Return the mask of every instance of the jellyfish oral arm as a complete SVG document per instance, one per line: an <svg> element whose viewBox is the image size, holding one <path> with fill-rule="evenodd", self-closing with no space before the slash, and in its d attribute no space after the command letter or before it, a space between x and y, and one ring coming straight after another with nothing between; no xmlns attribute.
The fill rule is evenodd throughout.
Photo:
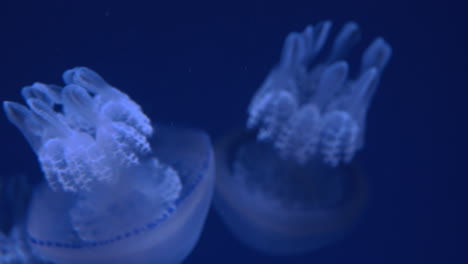
<svg viewBox="0 0 468 264"><path fill-rule="evenodd" d="M91 185L98 182L111 182L116 180L121 169L139 164L140 158L151 151L147 138L152 135L153 129L148 118L144 115L139 106L126 95L106 83L99 75L84 67L79 67L64 72L64 78L66 85L63 89L38 83L22 89L22 94L29 108L14 102L4 102L4 109L9 120L19 128L38 156L42 169L51 188L75 193L85 190L89 190ZM53 109L57 105L62 105L62 111L58 112Z"/></svg>
<svg viewBox="0 0 468 264"><path fill-rule="evenodd" d="M329 34L331 23L326 21L314 26L309 26L301 33L290 33L285 40L279 64L273 69L253 98L248 109L249 118L246 125L250 129L258 129L258 140L272 142L282 156L293 159L302 164L319 154L324 162L334 167L342 162L349 163L358 149L362 148L366 114L382 73L391 55L391 46L381 38L377 38L363 53L359 76L354 80L348 78L349 66L344 59L353 45L358 41L360 33L357 24L350 22L345 25L335 39L330 52L324 61L316 62L315 58L319 55Z"/></svg>

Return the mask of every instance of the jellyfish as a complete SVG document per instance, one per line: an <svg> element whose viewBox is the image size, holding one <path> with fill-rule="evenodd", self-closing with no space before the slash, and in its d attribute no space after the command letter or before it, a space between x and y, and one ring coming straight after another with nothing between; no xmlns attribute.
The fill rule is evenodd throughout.
<svg viewBox="0 0 468 264"><path fill-rule="evenodd" d="M4 203L2 207L0 204L0 264L6 264L25 263L29 264L40 263L32 254L29 244L27 242L24 224L24 218L32 188L32 185L28 176L24 174L8 176L4 175L0 176L0 203Z"/></svg>
<svg viewBox="0 0 468 264"><path fill-rule="evenodd" d="M110 85L96 73L86 67L78 67L63 72L64 87L36 83L21 90L27 106L12 102L3 102L4 110L8 118L22 133L37 156L44 176L43 182L34 189L25 221L26 239L37 259L56 263L179 263L189 254L199 238L211 200L214 187L214 157L209 136L202 131L172 126L154 126L139 106L124 93Z"/></svg>
<svg viewBox="0 0 468 264"><path fill-rule="evenodd" d="M360 69L350 74L350 65L345 59L360 37L359 26L353 22L347 22L339 32L326 53L321 51L325 47L331 26L330 20L308 26L300 33L293 32L286 37L278 65L274 67L250 102L246 129L239 129L222 138L215 148L217 165L214 201L215 208L233 235L250 248L271 255L292 255L303 254L337 241L352 230L365 208L368 185L354 159L355 153L363 148L366 117L369 106L383 71L391 55L391 46L382 38L375 39L365 50L362 56Z"/></svg>
<svg viewBox="0 0 468 264"><path fill-rule="evenodd" d="M0 232L0 263L5 264L14 264L18 263L33 264L39 264L42 262L35 257L32 253L30 248L27 242L26 235L22 224L17 224L11 228L9 234L5 234L2 232Z"/></svg>

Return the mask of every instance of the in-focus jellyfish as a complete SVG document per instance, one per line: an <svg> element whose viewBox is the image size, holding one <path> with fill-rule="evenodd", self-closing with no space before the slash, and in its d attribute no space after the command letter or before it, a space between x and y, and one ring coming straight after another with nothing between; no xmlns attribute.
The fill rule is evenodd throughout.
<svg viewBox="0 0 468 264"><path fill-rule="evenodd" d="M210 204L214 181L214 159L209 137L201 131L171 127L153 127L149 119L142 111L140 107L125 94L105 82L98 74L83 66L66 71L63 76L65 87L36 83L21 90L28 107L12 102L4 102L4 109L8 118L23 134L38 157L45 179L44 183L36 188L30 203L26 225L27 239L33 251L39 258L56 263L179 263L189 254L198 239Z"/></svg>
<svg viewBox="0 0 468 264"><path fill-rule="evenodd" d="M327 54L321 53L332 25L327 21L308 27L301 33L290 33L286 38L279 63L270 73L251 101L248 111L247 131L237 131L224 138L217 147L217 178L215 188L215 207L232 233L251 248L273 255L284 255L301 254L335 241L351 229L361 214L366 197L366 183L361 174L357 173L353 164L353 158L356 152L363 147L366 114L382 73L391 55L391 46L381 38L376 38L364 52L359 70L351 75L348 63L344 60L351 48L359 39L359 26L352 22L347 23L337 35Z"/></svg>

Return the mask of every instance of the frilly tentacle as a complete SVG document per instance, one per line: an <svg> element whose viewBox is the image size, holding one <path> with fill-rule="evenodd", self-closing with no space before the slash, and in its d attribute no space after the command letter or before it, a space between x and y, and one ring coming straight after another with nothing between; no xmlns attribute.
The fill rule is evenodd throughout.
<svg viewBox="0 0 468 264"><path fill-rule="evenodd" d="M299 163L305 163L316 155L321 155L324 162L332 166L351 161L356 151L362 148L366 114L382 73L392 53L390 45L381 38L377 38L365 51L362 57L360 75L354 80L349 78L349 65L344 59L360 37L359 26L353 22L346 23L335 39L328 56L321 62L315 60L323 48L331 27L331 22L326 21L313 26L308 26L302 33L292 32L286 38L279 63L268 76L253 98L248 110L249 117L247 123L248 129L258 129L257 139L272 142L281 156L295 160Z"/></svg>

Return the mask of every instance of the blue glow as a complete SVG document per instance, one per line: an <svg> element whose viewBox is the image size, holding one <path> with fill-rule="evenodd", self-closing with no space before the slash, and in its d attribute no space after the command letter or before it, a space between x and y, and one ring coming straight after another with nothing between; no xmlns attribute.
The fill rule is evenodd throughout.
<svg viewBox="0 0 468 264"><path fill-rule="evenodd" d="M36 154L45 177L45 182L36 188L29 207L26 223L27 239L38 259L59 263L178 263L188 255L198 239L210 203L213 186L213 157L209 136L197 130L160 127L154 129L151 122L138 105L125 94L105 82L99 75L87 68L78 67L64 72L65 87L37 83L23 88L22 93L28 107L12 102L4 102L4 109L8 118L23 134ZM12 240L21 243L26 243L21 239Z"/></svg>
<svg viewBox="0 0 468 264"><path fill-rule="evenodd" d="M375 39L363 53L360 68L355 78L351 78L350 67L345 59L351 49L360 38L359 26L353 22L345 24L331 45L329 55L320 54L326 44L331 25L328 20L305 28L301 33L291 32L286 38L278 65L274 67L252 99L248 110L247 131L237 131L220 142L217 148L217 180L215 194L215 205L226 224L236 237L250 247L271 255L289 255L302 254L331 243L342 237L352 229L364 208L367 195L367 183L352 160L356 152L363 147L366 117L372 97L392 52L389 44L381 38Z"/></svg>

